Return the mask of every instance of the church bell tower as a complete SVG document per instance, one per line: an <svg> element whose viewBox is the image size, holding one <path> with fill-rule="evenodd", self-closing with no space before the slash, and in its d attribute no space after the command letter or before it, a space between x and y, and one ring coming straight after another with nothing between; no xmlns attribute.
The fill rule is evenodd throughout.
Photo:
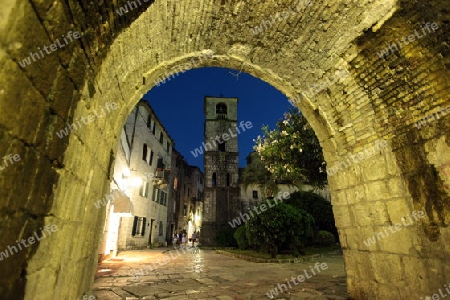
<svg viewBox="0 0 450 300"><path fill-rule="evenodd" d="M211 97L207 96L204 99L204 112L205 116L204 131L204 176L205 180L204 191L204 207L201 239L204 244L210 245L214 244L216 234L229 225L228 222L235 218L239 211L238 162L238 139L237 137L240 132L237 126L237 108L238 98Z"/></svg>

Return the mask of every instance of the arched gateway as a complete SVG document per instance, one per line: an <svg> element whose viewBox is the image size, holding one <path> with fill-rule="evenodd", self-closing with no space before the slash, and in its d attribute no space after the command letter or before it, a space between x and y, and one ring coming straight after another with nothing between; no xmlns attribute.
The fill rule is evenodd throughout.
<svg viewBox="0 0 450 300"><path fill-rule="evenodd" d="M0 9L0 154L7 155L0 166L0 251L17 245L17 239L47 232L48 236L1 261L0 294L6 299L75 299L91 288L105 212L92 206L106 191L120 131L126 117L143 94L190 68L221 66L247 72L267 82L287 95L305 114L320 140L328 166L336 167L329 177L333 207L344 253L349 293L353 299L412 299L434 294L450 282L449 176L445 166L449 162L450 93L449 9L446 0L430 1L359 0L355 1L275 1L159 0L101 1L5 0ZM55 132L103 109L105 113L59 137ZM363 159L364 148L372 147L378 150L369 158ZM115 102L119 108L107 111L107 103ZM376 142L387 145L376 148Z"/></svg>

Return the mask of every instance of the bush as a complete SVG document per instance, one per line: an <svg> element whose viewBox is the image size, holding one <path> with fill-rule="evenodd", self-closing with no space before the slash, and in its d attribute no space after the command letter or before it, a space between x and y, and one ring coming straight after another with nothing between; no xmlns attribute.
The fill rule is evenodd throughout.
<svg viewBox="0 0 450 300"><path fill-rule="evenodd" d="M247 230L245 226L239 226L241 227L237 228L233 235L233 236L237 243L240 249L247 249L249 245L249 243L247 237Z"/></svg>
<svg viewBox="0 0 450 300"><path fill-rule="evenodd" d="M333 234L327 231L321 230L320 230L317 235L315 239L315 242L320 245L325 246L329 246L334 244L335 243L335 239Z"/></svg>
<svg viewBox="0 0 450 300"><path fill-rule="evenodd" d="M298 209L302 209L306 211L311 214L315 221L316 228L314 229L317 231L324 230L330 232L335 237L335 241L339 239L337 229L335 225L334 216L331 203L319 195L312 192L297 191L297 192L291 194L289 198L284 201L286 204L290 204Z"/></svg>
<svg viewBox="0 0 450 300"><path fill-rule="evenodd" d="M278 254L279 248L292 250L302 248L306 240L311 234L311 227L314 223L312 216L305 211L297 209L282 202L275 205L271 208L248 220L245 225L249 234L248 240L250 241L251 245L264 250L271 254L273 258Z"/></svg>
<svg viewBox="0 0 450 300"><path fill-rule="evenodd" d="M219 228L216 233L215 242L216 246L223 247L236 247L238 246L233 236L234 230L234 229L228 226L224 226L220 228Z"/></svg>

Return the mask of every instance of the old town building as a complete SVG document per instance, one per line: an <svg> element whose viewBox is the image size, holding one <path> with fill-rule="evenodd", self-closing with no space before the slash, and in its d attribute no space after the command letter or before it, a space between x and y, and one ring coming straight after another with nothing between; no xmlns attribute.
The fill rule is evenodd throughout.
<svg viewBox="0 0 450 300"><path fill-rule="evenodd" d="M182 155L174 149L172 153L172 169L171 169L173 177L173 193L171 193L171 199L174 204L174 210L172 214L174 221L174 228L178 233L184 231L190 238L194 231L200 233L202 225L203 201L203 173L197 166L189 166Z"/></svg>

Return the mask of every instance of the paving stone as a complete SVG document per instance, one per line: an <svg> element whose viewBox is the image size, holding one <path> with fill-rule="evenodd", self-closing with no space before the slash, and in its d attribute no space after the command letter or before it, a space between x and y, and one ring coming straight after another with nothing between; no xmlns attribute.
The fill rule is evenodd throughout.
<svg viewBox="0 0 450 300"><path fill-rule="evenodd" d="M139 299L216 299L220 300L237 299L267 299L266 293L280 284L286 283L286 278L303 274L304 270L309 270L310 262L291 264L264 263L264 264L249 262L218 254L213 251L202 251L199 259L173 260L152 275L139 276L139 280L132 280L133 277L115 277L123 268L127 268L128 272L135 272L145 263L158 257L161 253L153 251L127 251L120 254L124 259L122 261L110 262L111 274L97 278L94 284L94 290L98 290L106 284L125 284L121 288L113 287L114 291L124 299L128 297L139 297ZM293 286L285 293L280 293L278 299L328 299L324 295L330 299L347 299L346 280L342 257L336 254L331 257L321 257L319 262L327 262L328 269L298 285L290 284ZM96 299L108 299L107 293ZM198 272L189 272L193 266L198 269ZM103 263L101 268L106 268Z"/></svg>

